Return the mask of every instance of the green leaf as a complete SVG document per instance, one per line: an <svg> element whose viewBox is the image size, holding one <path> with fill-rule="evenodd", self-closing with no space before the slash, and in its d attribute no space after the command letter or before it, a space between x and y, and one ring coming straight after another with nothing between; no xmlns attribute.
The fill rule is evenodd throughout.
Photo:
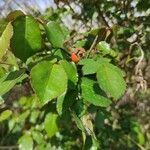
<svg viewBox="0 0 150 150"><path fill-rule="evenodd" d="M56 106L58 114L61 115L66 111L69 110L69 109L73 104L76 100L76 98L78 95L78 91L76 90L72 90L68 89L68 91L64 93L60 96L57 98L57 102Z"/></svg>
<svg viewBox="0 0 150 150"><path fill-rule="evenodd" d="M63 67L68 77L69 83L68 81L69 86L68 84L69 88L70 89L74 89L76 85L78 80L78 76L76 66L71 63L70 63L65 60L61 60L60 63Z"/></svg>
<svg viewBox="0 0 150 150"><path fill-rule="evenodd" d="M106 27L102 27L100 28L96 28L92 29L89 31L84 33L84 36L92 35L95 36L99 34L100 35L102 35L100 36L104 38L106 35Z"/></svg>
<svg viewBox="0 0 150 150"><path fill-rule="evenodd" d="M82 117L87 111L87 108L88 106L84 104L83 99L82 99L75 101L75 102L73 106L73 109L76 113L78 117Z"/></svg>
<svg viewBox="0 0 150 150"><path fill-rule="evenodd" d="M6 75L6 72L4 68L0 66L0 78L1 78Z"/></svg>
<svg viewBox="0 0 150 150"><path fill-rule="evenodd" d="M144 133L142 133L140 125L138 121L131 120L130 127L130 134L131 138L141 145L144 145L145 144L145 140Z"/></svg>
<svg viewBox="0 0 150 150"><path fill-rule="evenodd" d="M76 114L75 112L72 112L72 115L77 126L82 132L85 132L85 129L83 124L81 120Z"/></svg>
<svg viewBox="0 0 150 150"><path fill-rule="evenodd" d="M9 23L5 20L7 19L0 19L0 37L8 24Z"/></svg>
<svg viewBox="0 0 150 150"><path fill-rule="evenodd" d="M30 122L34 124L35 123L36 123L38 116L39 118L40 111L36 110L32 110L30 118Z"/></svg>
<svg viewBox="0 0 150 150"><path fill-rule="evenodd" d="M43 134L37 131L32 131L32 136L35 141L39 144L40 144L44 143L44 139Z"/></svg>
<svg viewBox="0 0 150 150"><path fill-rule="evenodd" d="M112 97L116 99L120 98L124 93L126 88L126 84L124 80L122 75L122 71L120 69L113 65L109 63L104 63L100 65L98 70L97 73L97 78L100 88L105 91L107 95Z"/></svg>
<svg viewBox="0 0 150 150"><path fill-rule="evenodd" d="M99 141L94 137L92 137L92 145L91 149L96 150L100 149L100 141Z"/></svg>
<svg viewBox="0 0 150 150"><path fill-rule="evenodd" d="M23 61L25 62L29 57L33 55L38 51L41 49L42 45L42 40L40 31L39 26L35 19L33 17L29 16L19 16L21 17L17 17L13 22L14 34L12 38L11 44L12 50L15 56L19 58Z"/></svg>
<svg viewBox="0 0 150 150"><path fill-rule="evenodd" d="M16 116L16 121L17 123L21 123L24 124L27 118L27 116L28 118L30 114L30 110L25 110L27 111L22 111L24 112L18 115L20 116Z"/></svg>
<svg viewBox="0 0 150 150"><path fill-rule="evenodd" d="M19 149L22 150L28 150L26 149L31 150L33 149L33 140L31 136L32 135L30 135L27 133L21 137L18 142L19 144Z"/></svg>
<svg viewBox="0 0 150 150"><path fill-rule="evenodd" d="M18 66L16 58L12 52L11 51L7 51L4 55L1 61L3 62L1 63L5 63L2 65L6 67L3 68L6 68L13 67L13 70L19 70L19 66ZM5 65L5 64L9 64L10 65Z"/></svg>
<svg viewBox="0 0 150 150"><path fill-rule="evenodd" d="M105 97L100 94L103 94L96 81L94 81L90 79L84 77L83 79L82 77L82 80L81 87L83 100L91 103L94 105L104 107L108 107L111 103L111 101Z"/></svg>
<svg viewBox="0 0 150 150"><path fill-rule="evenodd" d="M77 41L74 45L74 47L85 47L88 41L87 39L82 39L84 40Z"/></svg>
<svg viewBox="0 0 150 150"><path fill-rule="evenodd" d="M12 111L10 110L7 110L3 111L0 115L0 122L1 122L8 119L12 114Z"/></svg>
<svg viewBox="0 0 150 150"><path fill-rule="evenodd" d="M32 86L40 100L41 100L43 104L45 104L55 98L63 94L67 89L67 77L66 73L61 65L55 64L54 65L50 62L46 61L44 61L33 67L33 68L31 71L31 80Z"/></svg>
<svg viewBox="0 0 150 150"><path fill-rule="evenodd" d="M11 24L12 23L8 23L8 24L5 29L1 37L0 38L0 59L2 59L2 58L5 54L8 49L9 49L10 43L10 39L12 38L13 32L13 28Z"/></svg>
<svg viewBox="0 0 150 150"><path fill-rule="evenodd" d="M13 88L16 83L20 82L28 76L23 72L25 71L15 71L10 73L9 74L4 76L4 77L0 79L0 96L4 95L6 93L12 88Z"/></svg>
<svg viewBox="0 0 150 150"><path fill-rule="evenodd" d="M69 38L70 36L70 31L64 24L60 24L61 29L65 38L65 40Z"/></svg>
<svg viewBox="0 0 150 150"><path fill-rule="evenodd" d="M84 66L82 68L83 75L93 74L97 72L98 67L98 63L92 59L84 59L80 61L79 64Z"/></svg>
<svg viewBox="0 0 150 150"><path fill-rule="evenodd" d="M58 59L58 60L67 59L68 57L69 56L65 53L67 52L65 52L61 49L56 49L58 50L54 49L54 54L52 55L53 59L54 57Z"/></svg>
<svg viewBox="0 0 150 150"><path fill-rule="evenodd" d="M110 49L110 45L104 41L102 41L98 43L97 48L102 51L108 52L112 49Z"/></svg>
<svg viewBox="0 0 150 150"><path fill-rule="evenodd" d="M107 118L108 120L109 116L109 113L106 111L100 110L96 113L95 122L95 127L100 130L106 129L105 128L105 124L104 120Z"/></svg>
<svg viewBox="0 0 150 150"><path fill-rule="evenodd" d="M63 44L65 41L68 35L68 34L65 29L64 31L64 27L61 26L60 23L52 21L50 21L50 23L49 21L45 27L46 32L49 43L50 42L54 48L63 48Z"/></svg>
<svg viewBox="0 0 150 150"><path fill-rule="evenodd" d="M110 61L108 59L104 58L99 58L95 61L94 59L83 59L78 63L81 65L83 65L82 69L83 75L95 74L96 73L98 69L100 64L103 63L107 63Z"/></svg>
<svg viewBox="0 0 150 150"><path fill-rule="evenodd" d="M96 47L97 49L103 53L103 55L107 55L108 54L113 57L117 56L117 53L113 50L111 49L109 44L104 41L102 41L98 43Z"/></svg>
<svg viewBox="0 0 150 150"><path fill-rule="evenodd" d="M56 105L57 111L59 115L62 115L63 111L63 105L65 98L66 92L64 93L60 96L57 98L57 102Z"/></svg>
<svg viewBox="0 0 150 150"><path fill-rule="evenodd" d="M50 138L56 134L57 131L58 133L57 119L58 115L53 113L48 113L46 116L44 123L44 126L47 133L48 137L50 137Z"/></svg>
<svg viewBox="0 0 150 150"><path fill-rule="evenodd" d="M11 131L12 131L12 128L13 130L16 124L15 118L13 116L10 120L9 118L8 125L8 130Z"/></svg>

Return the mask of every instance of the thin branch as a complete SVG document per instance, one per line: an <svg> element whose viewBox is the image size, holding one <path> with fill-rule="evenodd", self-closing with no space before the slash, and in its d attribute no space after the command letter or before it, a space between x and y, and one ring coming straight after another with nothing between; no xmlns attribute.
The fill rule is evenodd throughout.
<svg viewBox="0 0 150 150"><path fill-rule="evenodd" d="M123 10L125 17L125 19L128 19L127 12L126 0L123 0Z"/></svg>
<svg viewBox="0 0 150 150"><path fill-rule="evenodd" d="M66 1L67 4L72 12L75 14L75 12L73 8L71 6L69 2L70 1Z"/></svg>
<svg viewBox="0 0 150 150"><path fill-rule="evenodd" d="M110 27L104 16L103 12L101 11L99 5L95 4L95 6L99 14L99 17L100 15L105 25L106 26L110 28Z"/></svg>
<svg viewBox="0 0 150 150"><path fill-rule="evenodd" d="M139 71L139 67L141 63L144 58L144 52L139 43L135 42L137 43L132 44L130 47L130 52L132 48L132 47L136 45L139 49L141 53L141 57L140 55L139 60L136 66L135 67L135 74L137 75Z"/></svg>
<svg viewBox="0 0 150 150"><path fill-rule="evenodd" d="M139 58L138 64L136 65L135 70L135 74L137 74L139 69L139 67L141 63L144 58L144 53L142 49L140 47L141 55Z"/></svg>
<svg viewBox="0 0 150 150"><path fill-rule="evenodd" d="M0 146L0 149L3 150L9 150L18 149L18 148L17 144L15 147L15 145L13 146Z"/></svg>
<svg viewBox="0 0 150 150"><path fill-rule="evenodd" d="M87 58L88 58L91 52L95 46L97 42L99 36L97 35L94 40L88 52L87 53L86 59Z"/></svg>

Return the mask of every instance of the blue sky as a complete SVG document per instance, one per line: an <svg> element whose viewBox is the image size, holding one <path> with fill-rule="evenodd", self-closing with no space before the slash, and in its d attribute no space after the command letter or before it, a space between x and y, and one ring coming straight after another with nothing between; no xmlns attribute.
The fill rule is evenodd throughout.
<svg viewBox="0 0 150 150"><path fill-rule="evenodd" d="M6 11L8 14L9 7L10 5L12 9L13 7L13 10L19 9L20 11L20 9L23 10L27 8L24 8L24 7L23 3L27 3L29 7L30 6L34 8L35 7L40 9L40 11L44 11L46 8L51 7L56 7L54 1L55 0L14 0L8 1L4 0L0 0L0 6L3 14L4 13L5 15Z"/></svg>

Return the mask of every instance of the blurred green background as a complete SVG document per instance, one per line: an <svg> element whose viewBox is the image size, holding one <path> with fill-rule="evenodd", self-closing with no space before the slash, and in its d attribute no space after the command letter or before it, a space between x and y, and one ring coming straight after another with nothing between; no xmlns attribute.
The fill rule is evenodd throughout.
<svg viewBox="0 0 150 150"><path fill-rule="evenodd" d="M120 54L120 59L119 64L126 74L126 81L128 86L126 92L122 98L112 106L107 109L101 109L96 113L94 127L96 131L96 134L101 143L102 150L150 150L150 1L148 0L53 0L0 0L0 35L6 26L4 24L5 18L12 10L21 10L25 13L46 21L53 20L58 20L62 22L73 32L79 33L88 31L91 29L104 26L113 29L113 34L109 42L113 49L117 49ZM18 149L18 142L22 147L19 148L27 150L32 149L32 148L42 150L62 150L60 149L71 150L82 149L82 136L80 132L71 121L70 116L66 113L63 117L59 117L58 122L60 130L58 129L58 125L54 125L53 132L48 133L44 130L51 130L49 129L51 123L48 119L43 120L45 112L40 106L36 96L31 95L27 84L21 86L19 85L15 86L6 96L6 101L5 106L0 104L0 149ZM49 116L55 120L57 116L53 116L50 112ZM95 111L93 107L89 112ZM88 149L88 141L86 149Z"/></svg>

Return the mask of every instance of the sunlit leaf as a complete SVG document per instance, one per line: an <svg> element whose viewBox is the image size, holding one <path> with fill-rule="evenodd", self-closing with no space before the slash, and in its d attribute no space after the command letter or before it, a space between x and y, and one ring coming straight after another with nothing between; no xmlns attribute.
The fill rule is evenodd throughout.
<svg viewBox="0 0 150 150"><path fill-rule="evenodd" d="M68 32L66 32L66 29L60 25L60 23L52 21L50 21L50 23L49 21L45 27L46 32L47 36L47 37L49 41L52 45L54 48L63 48L63 45L68 35Z"/></svg>
<svg viewBox="0 0 150 150"><path fill-rule="evenodd" d="M14 33L13 38L12 36L11 47L13 52L15 56L19 58L23 61L25 62L29 57L33 55L38 51L41 49L42 45L42 39L38 23L36 21L33 17L29 16L20 16L15 19L12 24L13 25Z"/></svg>
<svg viewBox="0 0 150 150"><path fill-rule="evenodd" d="M0 38L0 61L1 59L5 54L8 49L9 49L10 43L10 39L12 38L13 32L13 28L11 24L12 23L8 23L8 24L5 29L1 37Z"/></svg>
<svg viewBox="0 0 150 150"><path fill-rule="evenodd" d="M98 43L96 47L97 49L103 53L103 55L107 55L108 54L113 57L117 56L117 53L112 49L111 49L109 44L104 41L102 41Z"/></svg>
<svg viewBox="0 0 150 150"><path fill-rule="evenodd" d="M83 75L93 74L97 72L98 67L98 63L92 59L84 59L80 61L79 64L84 66L82 67Z"/></svg>
<svg viewBox="0 0 150 150"><path fill-rule="evenodd" d="M48 113L46 116L44 123L45 129L47 133L48 137L51 137L55 135L56 133L57 131L58 133L57 119L58 115L53 113Z"/></svg>
<svg viewBox="0 0 150 150"><path fill-rule="evenodd" d="M45 104L55 98L59 96L64 93L67 89L67 77L66 73L61 65L55 64L54 65L50 62L46 61L43 61L35 66L31 71L31 80L32 86L36 93L39 98L43 104Z"/></svg>
<svg viewBox="0 0 150 150"><path fill-rule="evenodd" d="M121 70L115 66L109 63L104 63L100 65L99 68L97 72L97 78L100 88L106 92L108 96L110 96L116 99L120 98L124 93L126 88L126 84L123 78Z"/></svg>
<svg viewBox="0 0 150 150"><path fill-rule="evenodd" d="M0 122L1 122L7 119L12 115L12 111L10 110L6 110L1 113L0 114Z"/></svg>
<svg viewBox="0 0 150 150"><path fill-rule="evenodd" d="M33 149L33 140L30 134L27 133L21 137L18 142L19 144L19 149L22 150L28 150L26 149L31 150Z"/></svg>

